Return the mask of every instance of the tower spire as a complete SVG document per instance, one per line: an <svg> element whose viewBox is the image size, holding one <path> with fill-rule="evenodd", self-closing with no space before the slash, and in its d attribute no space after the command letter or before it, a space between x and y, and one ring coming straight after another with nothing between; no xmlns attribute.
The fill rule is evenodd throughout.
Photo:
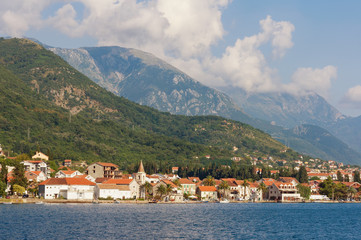
<svg viewBox="0 0 361 240"><path fill-rule="evenodd" d="M144 173L145 172L144 169L143 164L141 159L141 162L139 166L138 173Z"/></svg>

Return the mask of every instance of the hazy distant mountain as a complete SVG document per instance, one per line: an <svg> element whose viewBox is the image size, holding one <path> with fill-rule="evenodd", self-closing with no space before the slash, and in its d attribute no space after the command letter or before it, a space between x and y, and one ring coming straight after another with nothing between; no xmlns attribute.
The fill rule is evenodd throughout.
<svg viewBox="0 0 361 240"><path fill-rule="evenodd" d="M311 93L307 95L296 96L286 93L247 93L243 90L239 88L224 88L223 90L240 106L251 116L273 122L274 124L290 128L302 124L311 124L326 127L346 117L319 95L315 93Z"/></svg>
<svg viewBox="0 0 361 240"><path fill-rule="evenodd" d="M179 70L151 54L137 50L118 47L95 47L91 48L70 49L48 48L64 59L74 67L100 85L119 96L123 96L133 101L165 111L177 114L192 115L216 115L247 123L268 133L272 136L296 150L312 156L342 161L346 158L328 151L328 147L333 148L332 146L321 146L328 141L320 141L316 147L310 139L293 133L284 128L290 128L305 123L310 123L327 125L343 117L340 113L329 105L325 100L317 95L311 96L307 99L295 99L285 94L280 96L254 95L248 95L240 89L228 91L236 101L237 106L228 95L203 85ZM241 106L246 108L251 117L241 110ZM321 105L317 108L312 102L317 100ZM269 124L273 120L282 127ZM354 160L361 161L361 155ZM267 121L255 119L255 118L265 119Z"/></svg>

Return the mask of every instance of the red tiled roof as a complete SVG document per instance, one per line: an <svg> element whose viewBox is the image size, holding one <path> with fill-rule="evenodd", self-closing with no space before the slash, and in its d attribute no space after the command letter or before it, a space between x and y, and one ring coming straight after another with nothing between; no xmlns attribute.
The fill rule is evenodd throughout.
<svg viewBox="0 0 361 240"><path fill-rule="evenodd" d="M124 185L128 185L134 180L132 179L109 179L101 183L106 184L113 184Z"/></svg>
<svg viewBox="0 0 361 240"><path fill-rule="evenodd" d="M205 191L209 192L213 192L217 191L215 186L200 186L198 187L200 191L205 192Z"/></svg>
<svg viewBox="0 0 361 240"><path fill-rule="evenodd" d="M281 177L279 178L281 181L288 182L286 183L294 181L297 183L298 183L298 181L296 178L290 177Z"/></svg>
<svg viewBox="0 0 361 240"><path fill-rule="evenodd" d="M112 163L100 162L96 162L96 164L107 167L113 167L118 168L118 165L116 165Z"/></svg>
<svg viewBox="0 0 361 240"><path fill-rule="evenodd" d="M188 179L194 182L200 182L200 181L199 177L188 177Z"/></svg>
<svg viewBox="0 0 361 240"><path fill-rule="evenodd" d="M177 186L172 182L169 180L165 179L161 181L165 182L163 183L170 184L173 188L177 188Z"/></svg>
<svg viewBox="0 0 361 240"><path fill-rule="evenodd" d="M308 176L329 176L333 174L327 173L308 173Z"/></svg>
<svg viewBox="0 0 361 240"><path fill-rule="evenodd" d="M180 184L196 184L190 180L185 178L182 178L178 180Z"/></svg>
<svg viewBox="0 0 361 240"><path fill-rule="evenodd" d="M33 173L39 176L40 175L42 171L30 171Z"/></svg>
<svg viewBox="0 0 361 240"><path fill-rule="evenodd" d="M95 181L97 183L103 183L105 181L109 180L109 178L96 178Z"/></svg>
<svg viewBox="0 0 361 240"><path fill-rule="evenodd" d="M84 178L49 178L38 185L89 185L93 186L96 185L96 184Z"/></svg>

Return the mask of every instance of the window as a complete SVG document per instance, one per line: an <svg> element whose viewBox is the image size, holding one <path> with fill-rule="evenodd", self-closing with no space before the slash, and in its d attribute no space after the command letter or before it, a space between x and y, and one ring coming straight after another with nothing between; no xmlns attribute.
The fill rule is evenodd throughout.
<svg viewBox="0 0 361 240"><path fill-rule="evenodd" d="M93 170L93 173L95 173L95 170Z"/></svg>

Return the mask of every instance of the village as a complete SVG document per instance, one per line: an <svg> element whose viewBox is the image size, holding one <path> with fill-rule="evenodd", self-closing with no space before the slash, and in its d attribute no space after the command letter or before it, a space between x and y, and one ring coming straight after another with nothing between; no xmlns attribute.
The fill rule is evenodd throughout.
<svg viewBox="0 0 361 240"><path fill-rule="evenodd" d="M361 191L359 168L344 167L342 163L337 164L333 161L328 162L327 172L324 163L320 163L320 168L314 170L308 166L303 166L304 162L297 161L297 170L303 167L307 172L307 181L301 182L294 177L283 177L279 175L280 170L271 170L272 178L262 178L257 181L251 179L241 180L234 178L227 178L215 179L210 176L203 179L196 177L182 178L178 176L179 167L173 167L171 172L162 174L158 173L150 175L145 172L143 162L140 160L138 171L134 173L123 173L115 163L97 162L88 165L84 162L81 163L85 171L73 170L74 165L70 159L65 159L56 172L48 166L49 157L43 153L37 151L31 160L25 160L21 162L24 169L24 176L28 183L28 188L15 192L11 182L14 178L14 166L7 166L7 186L5 191L7 199L32 197L46 201L59 200L68 201L88 201L95 202L105 200L119 202L126 201L147 202L151 203L162 202L172 203L201 202L309 202L318 201L322 202L335 201L360 201ZM4 158L4 154L0 149L0 153ZM262 170L255 167L256 172Z"/></svg>

